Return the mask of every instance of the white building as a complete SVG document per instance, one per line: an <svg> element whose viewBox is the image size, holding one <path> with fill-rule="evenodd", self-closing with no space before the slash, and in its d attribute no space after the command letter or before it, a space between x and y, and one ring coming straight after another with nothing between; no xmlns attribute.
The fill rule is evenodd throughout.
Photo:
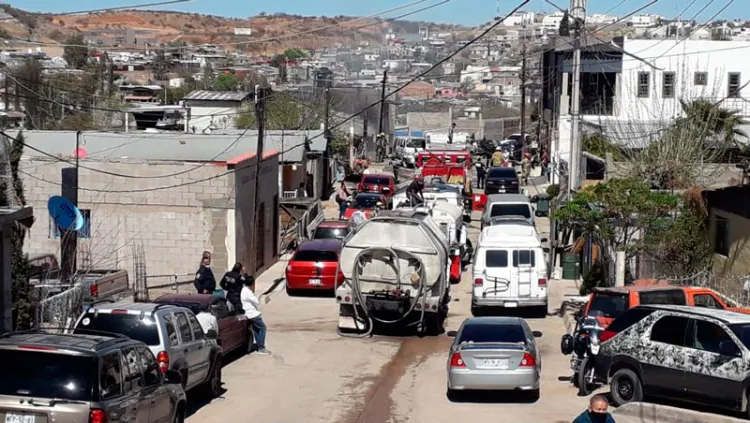
<svg viewBox="0 0 750 423"><path fill-rule="evenodd" d="M560 12L557 12L550 15L545 16L542 20L542 27L546 32L551 33L559 31L560 24L564 17L564 14Z"/></svg>
<svg viewBox="0 0 750 423"><path fill-rule="evenodd" d="M638 28L646 28L655 26L659 24L661 20L661 16L657 15L647 14L641 14L639 15L635 15L630 18L630 22L633 27Z"/></svg>
<svg viewBox="0 0 750 423"><path fill-rule="evenodd" d="M513 14L504 20L503 23L504 26L524 26L534 23L535 13L533 12L518 11Z"/></svg>
<svg viewBox="0 0 750 423"><path fill-rule="evenodd" d="M475 83L479 82L483 80L490 80L492 77L491 72L491 68L488 66L477 66L469 65L461 72L460 81L462 83Z"/></svg>
<svg viewBox="0 0 750 423"><path fill-rule="evenodd" d="M658 132L682 114L681 100L690 101L701 98L721 103L722 107L736 111L738 115L750 119L750 86L744 87L750 80L750 42L733 41L657 40L639 40L625 39L623 49L627 52L647 60L652 66L625 54L617 59L584 59L582 64L581 83L581 127L583 132L593 128L604 133L614 142L626 148L642 148L658 136ZM559 157L566 161L570 158L570 97L565 92L560 96L558 129L559 139ZM562 74L558 76L561 86L566 86L571 77L572 66L569 59L563 59L560 67ZM606 55L613 58L614 49ZM744 131L750 132L750 124Z"/></svg>
<svg viewBox="0 0 750 423"><path fill-rule="evenodd" d="M586 16L586 23L597 24L611 24L617 21L618 17L606 14L591 14Z"/></svg>

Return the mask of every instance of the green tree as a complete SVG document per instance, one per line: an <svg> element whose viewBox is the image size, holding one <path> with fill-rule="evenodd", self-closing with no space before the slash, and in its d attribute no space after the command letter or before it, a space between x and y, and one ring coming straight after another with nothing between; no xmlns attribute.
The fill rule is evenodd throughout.
<svg viewBox="0 0 750 423"><path fill-rule="evenodd" d="M28 58L17 72L16 80L21 82L16 85L20 89L16 93L22 100L21 102L26 113L26 124L28 129L43 129L47 121L50 117L45 106L49 107L49 103L42 103L42 94L44 86L43 69L37 60L33 58Z"/></svg>
<svg viewBox="0 0 750 423"><path fill-rule="evenodd" d="M292 49L287 49L284 53L284 57L288 58L289 59L298 59L305 58L306 56L305 52L302 50L298 48L290 48Z"/></svg>
<svg viewBox="0 0 750 423"><path fill-rule="evenodd" d="M290 94L281 92L279 93L274 93L267 103L267 117L266 128L270 130L288 130L315 129L319 128L323 120L323 106L312 102L304 102L296 99ZM256 129L257 127L254 110L254 106L251 105L241 110L235 119L235 125L241 129Z"/></svg>
<svg viewBox="0 0 750 423"><path fill-rule="evenodd" d="M622 161L624 156L621 149L612 144L607 138L600 134L596 133L597 134L588 134L583 136L582 145L583 150L587 152L605 159L607 154L608 153L612 154L614 161Z"/></svg>
<svg viewBox="0 0 750 423"><path fill-rule="evenodd" d="M748 123L736 110L730 110L722 107L718 104L706 99L698 99L691 101L680 101L684 116L680 119L678 123L687 123L696 124L707 129L711 135L720 139L725 147L733 147L738 145L737 139L740 138L748 139L748 134L740 128Z"/></svg>
<svg viewBox="0 0 750 423"><path fill-rule="evenodd" d="M219 74L213 81L212 86L215 90L220 91L237 91L239 84L237 77L233 74Z"/></svg>
<svg viewBox="0 0 750 423"><path fill-rule="evenodd" d="M152 74L154 79L158 81L163 81L168 79L168 74L170 70L171 66L171 62L165 55L163 50L159 50L154 58L151 63Z"/></svg>
<svg viewBox="0 0 750 423"><path fill-rule="evenodd" d="M81 69L87 64L89 57L89 48L85 45L82 34L74 34L65 40L66 47L64 47L63 57L70 66L77 69Z"/></svg>
<svg viewBox="0 0 750 423"><path fill-rule="evenodd" d="M202 80L204 89L209 90L212 86L214 78L214 73L212 65L210 63L206 63L205 68L204 66Z"/></svg>

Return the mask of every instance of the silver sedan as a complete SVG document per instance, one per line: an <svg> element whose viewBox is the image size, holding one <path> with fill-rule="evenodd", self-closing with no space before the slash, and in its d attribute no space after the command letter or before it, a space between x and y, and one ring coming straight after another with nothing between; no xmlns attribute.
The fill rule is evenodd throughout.
<svg viewBox="0 0 750 423"><path fill-rule="evenodd" d="M449 353L447 365L448 395L455 396L456 391L473 390L509 390L526 391L534 398L538 398L539 394L541 366L541 357L536 346L535 339L541 336L541 332L531 330L526 321L517 317L473 317L465 320L458 331L449 331L448 335L455 338Z"/></svg>

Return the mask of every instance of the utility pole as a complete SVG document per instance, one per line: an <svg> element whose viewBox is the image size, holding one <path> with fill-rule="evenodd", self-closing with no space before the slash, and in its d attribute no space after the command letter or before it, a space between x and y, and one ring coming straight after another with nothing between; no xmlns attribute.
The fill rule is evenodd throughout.
<svg viewBox="0 0 750 423"><path fill-rule="evenodd" d="M526 45L524 41L522 48L522 60L520 76L521 82L521 104L520 109L521 113L520 120L520 130L522 142L522 151L525 155L528 149L525 126L526 126L526 84L527 80L526 67Z"/></svg>
<svg viewBox="0 0 750 423"><path fill-rule="evenodd" d="M9 76L7 70L4 75L4 111L7 113L9 109Z"/></svg>
<svg viewBox="0 0 750 423"><path fill-rule="evenodd" d="M570 15L574 23L574 42L572 78L571 109L570 115L571 119L570 142L570 158L568 172L568 179L567 190L569 198L571 191L579 189L581 184L582 155L579 129L580 121L580 84L581 62L581 36L584 29L585 15L585 0L571 0L571 11Z"/></svg>
<svg viewBox="0 0 750 423"><path fill-rule="evenodd" d="M58 228L60 235L61 259L61 280L64 282L72 282L77 272L77 243L78 235L77 231L59 227ZM76 131L76 141L74 153L75 157L75 162L74 167L68 167L61 169L61 196L71 201L77 208L78 202L79 162L81 138L81 131ZM84 221L84 225L89 225L90 232L90 222Z"/></svg>
<svg viewBox="0 0 750 423"><path fill-rule="evenodd" d="M266 99L269 89L255 85L255 113L258 132L257 139L255 167L254 172L255 175L253 212L252 240L251 244L254 248L250 251L254 252L265 246L258 245L259 236L257 232L258 228L259 215L258 211L260 199L261 181L261 170L264 152L264 138L266 115ZM253 269L257 268L256 257L251 255Z"/></svg>
<svg viewBox="0 0 750 423"><path fill-rule="evenodd" d="M387 75L387 71L383 71L383 78L381 82L381 94L380 111L379 122L378 133L378 137L383 132L385 108L385 97L386 93Z"/></svg>

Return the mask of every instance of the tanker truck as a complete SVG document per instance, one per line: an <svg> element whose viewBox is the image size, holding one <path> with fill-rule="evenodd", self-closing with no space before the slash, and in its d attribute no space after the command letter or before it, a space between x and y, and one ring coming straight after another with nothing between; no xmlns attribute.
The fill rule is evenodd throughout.
<svg viewBox="0 0 750 423"><path fill-rule="evenodd" d="M450 281L451 249L445 234L425 209L404 208L385 212L361 224L344 242L339 261L339 268L345 279L336 289L336 298L339 308L338 333L345 336L370 336L376 325L401 328L414 327L419 334L438 335L443 331L443 324L448 312L450 297Z"/></svg>

